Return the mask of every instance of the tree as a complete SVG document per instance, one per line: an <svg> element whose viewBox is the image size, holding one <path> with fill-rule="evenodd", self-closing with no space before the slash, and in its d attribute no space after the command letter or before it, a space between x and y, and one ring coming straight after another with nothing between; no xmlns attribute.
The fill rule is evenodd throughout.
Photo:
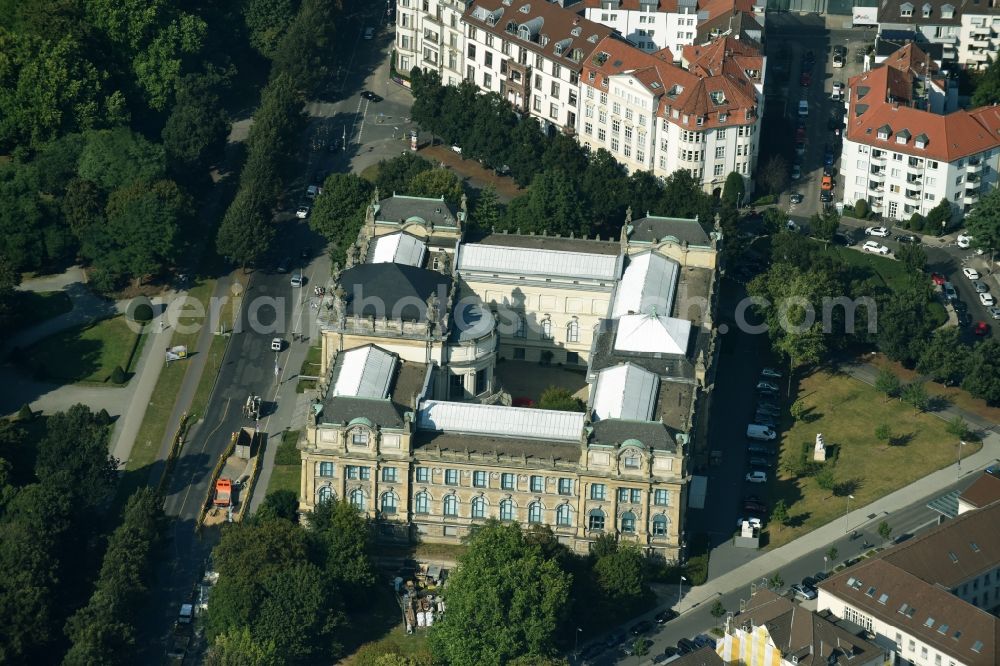
<svg viewBox="0 0 1000 666"><path fill-rule="evenodd" d="M335 21L341 9L340 3L332 3L327 0L301 0L301 5L287 30L278 43L273 55L272 70L289 76L295 85L296 89L310 92L329 76L330 53L335 49L334 43L336 36Z"/></svg>
<svg viewBox="0 0 1000 666"><path fill-rule="evenodd" d="M567 236L571 234L582 235L586 229L587 224L584 218L581 194L577 191L574 178L560 168L539 172L533 181L528 193L517 198L524 200L524 207L509 206L507 210L507 227L513 229L519 229L523 232L547 233L551 235Z"/></svg>
<svg viewBox="0 0 1000 666"><path fill-rule="evenodd" d="M965 217L965 224L967 231L973 238L973 245L988 252L1000 251L1000 194L996 188L991 188L989 192L983 196L975 206Z"/></svg>
<svg viewBox="0 0 1000 666"><path fill-rule="evenodd" d="M886 423L880 423L875 429L875 436L877 440L887 444L892 438L892 430L890 425Z"/></svg>
<svg viewBox="0 0 1000 666"><path fill-rule="evenodd" d="M814 477L818 485L822 490L829 491L833 490L836 483L833 470L830 466L824 466Z"/></svg>
<svg viewBox="0 0 1000 666"><path fill-rule="evenodd" d="M896 258L910 271L916 273L922 273L927 261L927 255L925 250L921 245L915 244L901 244L896 251Z"/></svg>
<svg viewBox="0 0 1000 666"><path fill-rule="evenodd" d="M366 590L375 583L375 569L370 556L370 535L368 521L347 501L327 501L316 506L309 519L310 530L320 550L325 573L343 589L349 600L362 603Z"/></svg>
<svg viewBox="0 0 1000 666"><path fill-rule="evenodd" d="M457 666L500 665L522 655L543 657L554 652L557 628L567 606L571 579L554 560L543 558L537 545L529 545L517 524L505 525L491 519L469 538L467 550L459 558L459 564L443 593L449 610L430 631L430 641L435 656Z"/></svg>
<svg viewBox="0 0 1000 666"><path fill-rule="evenodd" d="M631 544L619 544L615 552L599 557L594 565L593 570L597 586L600 590L607 611L617 608L630 611L637 608L646 592L645 565L643 556L637 547Z"/></svg>
<svg viewBox="0 0 1000 666"><path fill-rule="evenodd" d="M890 369L882 368L876 377L874 386L876 390L886 396L886 402L890 399L898 396L902 387L900 380Z"/></svg>
<svg viewBox="0 0 1000 666"><path fill-rule="evenodd" d="M230 258L237 264L244 268L254 264L266 253L275 234L274 226L254 202L250 194L241 189L227 210L219 227L216 238L216 246L219 254Z"/></svg>
<svg viewBox="0 0 1000 666"><path fill-rule="evenodd" d="M297 521L298 505L298 497L295 491L285 489L269 492L265 497L254 518L258 520L281 519L293 522Z"/></svg>
<svg viewBox="0 0 1000 666"><path fill-rule="evenodd" d="M965 377L962 382L962 388L968 391L975 397L985 399L989 404L994 405L1000 404L1000 341L991 339L977 345L974 349Z"/></svg>
<svg viewBox="0 0 1000 666"><path fill-rule="evenodd" d="M725 607L720 600L716 599L711 609L711 614L714 618L718 619L724 616L727 612Z"/></svg>
<svg viewBox="0 0 1000 666"><path fill-rule="evenodd" d="M217 77L210 77L189 75L182 80L177 92L177 99L162 131L164 149L175 169L181 171L207 165L209 158L221 149L230 131L230 122L217 91L221 84Z"/></svg>
<svg viewBox="0 0 1000 666"><path fill-rule="evenodd" d="M884 542L888 542L892 532L892 528L887 522L883 520L879 524L877 528L877 532Z"/></svg>
<svg viewBox="0 0 1000 666"><path fill-rule="evenodd" d="M926 340L934 328L934 322L927 314L927 306L930 296L930 289L922 280L914 276L909 281L891 293L881 294L878 300L878 325L877 340L879 348L891 359L907 363L915 363L919 357Z"/></svg>
<svg viewBox="0 0 1000 666"><path fill-rule="evenodd" d="M836 547L831 546L827 551L826 554L827 559L832 563L838 558L839 552Z"/></svg>
<svg viewBox="0 0 1000 666"><path fill-rule="evenodd" d="M868 202L864 199L858 199L854 206L854 214L856 218L863 219L867 218L869 210Z"/></svg>
<svg viewBox="0 0 1000 666"><path fill-rule="evenodd" d="M743 176L734 171L728 174L723 187L721 198L722 204L732 207L739 207L745 194L745 184Z"/></svg>
<svg viewBox="0 0 1000 666"><path fill-rule="evenodd" d="M931 232L940 235L944 233L953 216L954 212L951 204L947 198L942 198L938 204L928 212L925 222L925 228Z"/></svg>
<svg viewBox="0 0 1000 666"><path fill-rule="evenodd" d="M579 412L585 411L586 407L581 400L577 398L567 389L555 386L550 386L541 393L538 405L539 409Z"/></svg>
<svg viewBox="0 0 1000 666"><path fill-rule="evenodd" d="M969 430L967 422L960 416L956 416L948 422L946 426L947 431L958 439L963 440L967 438L969 434Z"/></svg>
<svg viewBox="0 0 1000 666"><path fill-rule="evenodd" d="M958 384L968 371L971 354L969 347L962 339L959 329L954 327L945 327L936 330L921 352L916 368L921 373L930 377L935 381L949 385Z"/></svg>
<svg viewBox="0 0 1000 666"><path fill-rule="evenodd" d="M248 32L250 44L268 59L273 59L275 53L281 40L295 17L298 3L293 0L250 0L244 4L243 12Z"/></svg>
<svg viewBox="0 0 1000 666"><path fill-rule="evenodd" d="M84 134L85 141L80 157L78 174L80 178L92 181L108 192L127 186L138 180L152 183L162 178L166 172L166 159L163 147L150 141L124 127L114 129L89 131Z"/></svg>
<svg viewBox="0 0 1000 666"><path fill-rule="evenodd" d="M783 156L779 154L774 154L764 163L762 168L757 175L760 182L767 190L770 194L777 194L785 190L788 183L789 173L789 165Z"/></svg>
<svg viewBox="0 0 1000 666"><path fill-rule="evenodd" d="M91 181L75 177L68 185L61 204L61 210L70 230L77 239L84 239L100 228L104 221L104 211L106 207L106 195L97 184Z"/></svg>
<svg viewBox="0 0 1000 666"><path fill-rule="evenodd" d="M902 401L914 407L915 411L919 412L927 410L929 402L929 397L923 383L921 382L913 382L904 386L901 395Z"/></svg>
<svg viewBox="0 0 1000 666"><path fill-rule="evenodd" d="M346 250L357 238L364 221L367 206L372 203L373 186L367 181L354 174L345 174L337 173L329 176L324 183L323 193L318 196L310 215L309 222L311 228L321 234L334 245L333 254L336 260L342 263L346 255Z"/></svg>
<svg viewBox="0 0 1000 666"><path fill-rule="evenodd" d="M262 643L255 640L247 627L240 627L217 636L214 642L207 652L205 660L206 666L280 666L285 662L277 652L277 648L273 641Z"/></svg>
<svg viewBox="0 0 1000 666"><path fill-rule="evenodd" d="M417 174L433 169L433 164L409 151L389 160L383 160L379 162L376 183L381 196L387 197L397 193L405 193L409 184Z"/></svg>
<svg viewBox="0 0 1000 666"><path fill-rule="evenodd" d="M779 572L775 572L769 580L769 583L772 588L779 590L783 587L784 581Z"/></svg>
<svg viewBox="0 0 1000 666"><path fill-rule="evenodd" d="M817 239L828 242L832 240L838 229L840 224L840 216L834 211L830 211L820 214L815 214L811 217L809 225L811 234Z"/></svg>
<svg viewBox="0 0 1000 666"><path fill-rule="evenodd" d="M496 191L491 185L487 185L480 193L476 201L471 217L472 223L477 227L484 230L492 230L500 226L503 214L503 209L498 199Z"/></svg>
<svg viewBox="0 0 1000 666"><path fill-rule="evenodd" d="M989 63L988 67L978 78L975 89L972 96L971 103L972 107L991 106L1000 103L1000 65L995 57Z"/></svg>
<svg viewBox="0 0 1000 666"><path fill-rule="evenodd" d="M463 191L461 181L455 173L445 168L437 168L420 172L411 179L405 193L414 196L433 198L443 197L446 202L457 206L462 197Z"/></svg>
<svg viewBox="0 0 1000 666"><path fill-rule="evenodd" d="M772 522L779 524L779 529L787 525L790 518L787 505L783 499L779 499L775 504L772 510L771 518Z"/></svg>

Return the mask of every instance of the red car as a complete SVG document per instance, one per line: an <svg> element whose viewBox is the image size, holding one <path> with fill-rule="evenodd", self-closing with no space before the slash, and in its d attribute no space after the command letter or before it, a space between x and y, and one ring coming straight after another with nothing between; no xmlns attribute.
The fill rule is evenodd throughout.
<svg viewBox="0 0 1000 666"><path fill-rule="evenodd" d="M942 286L945 284L946 280L945 276L937 273L931 273L931 279L934 284L938 286Z"/></svg>
<svg viewBox="0 0 1000 666"><path fill-rule="evenodd" d="M973 331L974 335L982 337L988 335L990 328L988 324L984 321L980 321L975 324Z"/></svg>
<svg viewBox="0 0 1000 666"><path fill-rule="evenodd" d="M808 87L811 83L811 74L807 72L801 74L800 81L800 85L803 87Z"/></svg>
<svg viewBox="0 0 1000 666"><path fill-rule="evenodd" d="M806 129L803 127L798 127L795 134L796 141L804 142L806 139Z"/></svg>

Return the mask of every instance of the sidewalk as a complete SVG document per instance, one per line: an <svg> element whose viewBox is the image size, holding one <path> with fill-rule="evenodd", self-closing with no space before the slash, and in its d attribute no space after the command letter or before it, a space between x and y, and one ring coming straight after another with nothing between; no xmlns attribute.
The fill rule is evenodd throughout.
<svg viewBox="0 0 1000 666"><path fill-rule="evenodd" d="M790 563L811 553L820 551L838 539L843 538L845 523L858 528L878 520L925 498L954 483L956 479L976 475L985 467L1000 461L1000 435L991 432L984 440L982 450L962 460L961 473L955 463L935 472L868 505L856 508L844 518L839 518L771 552L689 591L675 607L680 614L714 599L720 595L744 588L751 581L766 577Z"/></svg>

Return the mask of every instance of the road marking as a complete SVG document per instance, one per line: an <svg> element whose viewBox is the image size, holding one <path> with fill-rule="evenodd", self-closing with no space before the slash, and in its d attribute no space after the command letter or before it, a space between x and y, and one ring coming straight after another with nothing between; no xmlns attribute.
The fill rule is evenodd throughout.
<svg viewBox="0 0 1000 666"><path fill-rule="evenodd" d="M203 453L206 451L209 439L221 428L229 409L231 402L231 398L227 398L226 403L221 416L219 422L216 426L205 438L203 447L201 451ZM189 495L194 483L188 483L180 508L182 513L185 506L186 506ZM194 481L195 476L192 474L192 481Z"/></svg>
<svg viewBox="0 0 1000 666"><path fill-rule="evenodd" d="M359 126L357 141L358 145L362 145L362 136L364 128L367 111L370 105L370 101L366 100L364 101L365 105L361 117L360 128ZM359 105L359 111L360 109L360 103Z"/></svg>

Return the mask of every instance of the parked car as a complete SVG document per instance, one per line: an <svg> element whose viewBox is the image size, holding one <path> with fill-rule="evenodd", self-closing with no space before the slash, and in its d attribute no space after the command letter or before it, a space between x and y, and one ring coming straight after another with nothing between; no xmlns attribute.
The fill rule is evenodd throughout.
<svg viewBox="0 0 1000 666"><path fill-rule="evenodd" d="M683 638L677 642L678 653L681 655L685 655L695 651L699 648L693 641L689 639Z"/></svg>
<svg viewBox="0 0 1000 666"><path fill-rule="evenodd" d="M743 509L748 512L754 513L767 514L767 506L760 502L744 502Z"/></svg>
<svg viewBox="0 0 1000 666"><path fill-rule="evenodd" d="M756 412L766 414L773 416L778 416L781 412L781 408L769 403L766 404L762 403L757 406Z"/></svg>
<svg viewBox="0 0 1000 666"><path fill-rule="evenodd" d="M287 273L290 269L292 261L291 257L284 257L278 264L276 268L276 272L281 273Z"/></svg>
<svg viewBox="0 0 1000 666"><path fill-rule="evenodd" d="M800 87L806 87L810 86L811 82L811 74L808 72L803 72L800 77Z"/></svg>
<svg viewBox="0 0 1000 666"><path fill-rule="evenodd" d="M987 284L980 280L973 280L971 284L976 293L981 294L989 292L989 288Z"/></svg>
<svg viewBox="0 0 1000 666"><path fill-rule="evenodd" d="M745 475L745 481L751 483L763 483L767 482L767 475L764 471L755 470Z"/></svg>
<svg viewBox="0 0 1000 666"><path fill-rule="evenodd" d="M361 97L374 103L377 103L383 100L383 98L377 94L373 92L369 91L364 91L361 93Z"/></svg>
<svg viewBox="0 0 1000 666"><path fill-rule="evenodd" d="M996 305L995 299L993 295L989 293L979 293L979 299L982 305L986 307L991 307Z"/></svg>
<svg viewBox="0 0 1000 666"><path fill-rule="evenodd" d="M310 207L306 205L299 205L296 211L296 217L299 219L304 219L308 218L310 211Z"/></svg>
<svg viewBox="0 0 1000 666"><path fill-rule="evenodd" d="M790 194L789 200L790 198L790 203L795 204L801 204L803 200L803 195L796 192Z"/></svg>
<svg viewBox="0 0 1000 666"><path fill-rule="evenodd" d="M311 185L307 187L306 193L306 197L310 199L314 199L320 194L322 194L323 190L321 186Z"/></svg>
<svg viewBox="0 0 1000 666"><path fill-rule="evenodd" d="M833 54L832 61L832 66L835 68L840 68L844 67L844 62L845 58L841 53L837 52Z"/></svg>
<svg viewBox="0 0 1000 666"><path fill-rule="evenodd" d="M991 318L995 320L1000 320L1000 306L992 306L986 309Z"/></svg>
<svg viewBox="0 0 1000 666"><path fill-rule="evenodd" d="M841 232L836 232L833 237L833 242L839 245L848 247L856 245L857 241L849 235Z"/></svg>
<svg viewBox="0 0 1000 666"><path fill-rule="evenodd" d="M634 636L638 636L646 633L650 631L653 627L652 623L647 620L642 620L631 627L629 631Z"/></svg>
<svg viewBox="0 0 1000 666"><path fill-rule="evenodd" d="M833 200L833 196L831 191L821 190L820 195L820 201L823 203L831 203Z"/></svg>
<svg viewBox="0 0 1000 666"><path fill-rule="evenodd" d="M756 387L758 391L763 391L778 392L779 388L776 384L770 381L764 380L760 380Z"/></svg>
<svg viewBox="0 0 1000 666"><path fill-rule="evenodd" d="M714 649L716 645L716 640L704 634L700 634L694 637L693 642L700 648L706 647L710 647Z"/></svg>
<svg viewBox="0 0 1000 666"><path fill-rule="evenodd" d="M284 345L283 339L277 337L272 339L270 347L272 351L277 352L282 352Z"/></svg>
<svg viewBox="0 0 1000 666"><path fill-rule="evenodd" d="M972 317L968 313L969 312L962 312L957 312L956 316L957 318L957 325L962 328L968 327L972 322Z"/></svg>
<svg viewBox="0 0 1000 666"><path fill-rule="evenodd" d="M832 91L843 94L844 90L844 83L841 81L835 81L832 85Z"/></svg>
<svg viewBox="0 0 1000 666"><path fill-rule="evenodd" d="M809 111L809 106L807 100L800 100L798 104L798 110L797 112L799 117L808 117Z"/></svg>
<svg viewBox="0 0 1000 666"><path fill-rule="evenodd" d="M932 283L938 286L943 286L947 281L945 276L941 274L937 273L931 273L931 279Z"/></svg>
<svg viewBox="0 0 1000 666"><path fill-rule="evenodd" d="M679 614L675 610L671 609L667 609L659 613L655 616L655 622L658 624L665 624L670 621L676 618Z"/></svg>
<svg viewBox="0 0 1000 666"><path fill-rule="evenodd" d="M952 283L946 282L942 285L942 289L945 296L949 301L958 301L958 296L957 292Z"/></svg>
<svg viewBox="0 0 1000 666"><path fill-rule="evenodd" d="M773 456L775 452L766 446L758 444L751 444L747 446L747 452L752 455L759 456Z"/></svg>
<svg viewBox="0 0 1000 666"><path fill-rule="evenodd" d="M801 178L801 167L798 163L792 165L791 172L791 178L794 182Z"/></svg>
<svg viewBox="0 0 1000 666"><path fill-rule="evenodd" d="M790 587L796 597L806 600L811 600L817 598L817 591L813 588L805 586L801 584L795 584Z"/></svg>
<svg viewBox="0 0 1000 666"><path fill-rule="evenodd" d="M756 456L749 458L749 465L753 468L769 468L773 467L773 462L767 458L763 457Z"/></svg>
<svg viewBox="0 0 1000 666"><path fill-rule="evenodd" d="M823 175L821 183L821 189L826 191L832 190L834 185L832 176L828 175Z"/></svg>
<svg viewBox="0 0 1000 666"><path fill-rule="evenodd" d="M301 273L295 272L291 277L290 283L292 287L302 287L304 283L304 279Z"/></svg>
<svg viewBox="0 0 1000 666"><path fill-rule="evenodd" d="M919 237L915 235L909 234L901 234L894 237L896 241L902 244L918 244L921 242Z"/></svg>
<svg viewBox="0 0 1000 666"><path fill-rule="evenodd" d="M889 229L883 226L870 226L865 229L865 234L869 236L880 237L888 237L890 234Z"/></svg>
<svg viewBox="0 0 1000 666"><path fill-rule="evenodd" d="M975 269L968 267L964 267L962 271L966 278L970 280L979 280L981 276L979 272Z"/></svg>
<svg viewBox="0 0 1000 666"><path fill-rule="evenodd" d="M611 633L606 639L605 644L608 648L612 648L617 646L624 642L627 638L626 634L620 631L616 631Z"/></svg>
<svg viewBox="0 0 1000 666"><path fill-rule="evenodd" d="M966 232L962 232L957 236L956 241L956 245L960 248L964 249L968 249L971 245L973 237Z"/></svg>
<svg viewBox="0 0 1000 666"><path fill-rule="evenodd" d="M884 255L888 255L890 251L888 247L881 244L875 241L866 241L862 247L862 251Z"/></svg>
<svg viewBox="0 0 1000 666"><path fill-rule="evenodd" d="M778 424L778 420L776 416L769 414L765 414L760 412L756 412L753 419L755 423L768 426L772 428L776 428Z"/></svg>
<svg viewBox="0 0 1000 666"><path fill-rule="evenodd" d="M980 337L983 337L989 334L990 326L984 321L978 321L973 328L973 334Z"/></svg>
<svg viewBox="0 0 1000 666"><path fill-rule="evenodd" d="M368 27L364 29L364 34L363 36L365 40L370 40L374 38L375 30L373 27Z"/></svg>

